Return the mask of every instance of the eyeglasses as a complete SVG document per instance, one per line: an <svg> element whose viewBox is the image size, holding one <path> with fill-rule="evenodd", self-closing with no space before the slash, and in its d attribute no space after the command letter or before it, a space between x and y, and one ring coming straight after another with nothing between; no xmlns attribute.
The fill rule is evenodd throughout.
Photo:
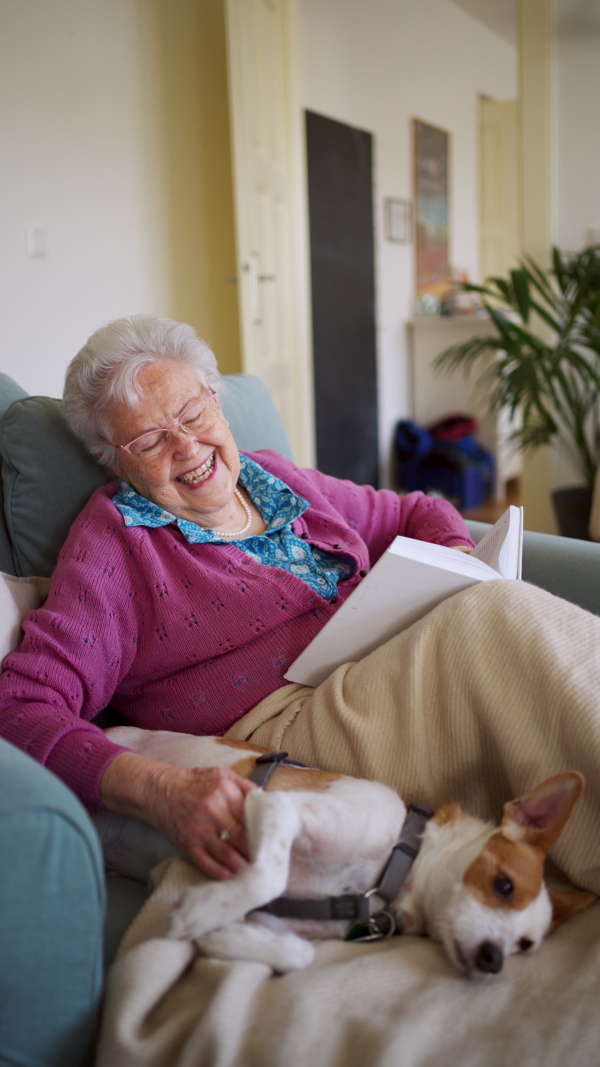
<svg viewBox="0 0 600 1067"><path fill-rule="evenodd" d="M169 428L160 428L145 432L127 444L113 446L142 461L161 458L169 452L172 444L172 434L177 431L182 433L195 435L209 431L222 415L215 392L211 392L209 397L194 404L187 410L181 421Z"/></svg>

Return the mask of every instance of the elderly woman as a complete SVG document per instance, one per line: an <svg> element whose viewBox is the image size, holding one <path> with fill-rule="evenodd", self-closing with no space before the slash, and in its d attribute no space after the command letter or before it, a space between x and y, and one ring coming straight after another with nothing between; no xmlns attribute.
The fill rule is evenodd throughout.
<svg viewBox="0 0 600 1067"><path fill-rule="evenodd" d="M284 672L398 534L468 550L472 543L462 519L448 503L414 493L403 497L298 468L274 451L240 455L220 407L216 358L190 327L146 315L111 323L94 334L69 367L64 394L64 411L71 428L119 479L97 490L73 526L60 556L46 605L29 615L21 648L7 658L0 684L0 731L63 778L88 806L142 818L161 831L207 874L226 879L247 861L242 811L250 784L230 770L175 768L119 748L91 720L108 704L140 727L281 741L297 757L411 786L418 755L425 779L438 777L444 790L451 778L441 776L442 753L477 751L473 759L499 768L502 787L505 763L495 753L511 747L496 719L507 694L502 678L514 670L522 695L530 689L526 741L517 740L525 708L510 700L523 775L549 701L564 694L553 666L531 672L531 642L523 637L523 624L536 633L550 597L542 602L514 589L522 583L490 582L461 597L460 615L449 604L357 665L347 665L316 689L285 683ZM590 637L587 621L572 629L578 651ZM441 707L458 725L440 728ZM489 662L494 684L476 675ZM464 706L472 718L458 720Z"/></svg>
<svg viewBox="0 0 600 1067"><path fill-rule="evenodd" d="M415 493L404 498L299 469L274 452L241 455L218 403L219 376L214 355L189 326L144 315L113 322L95 333L72 362L65 378L64 411L71 428L120 479L97 491L74 525L60 557L46 606L30 618L22 648L8 660L2 680L2 733L56 771L88 805L136 815L156 825L209 874L223 878L242 864L245 842L239 819L249 783L228 770L192 771L162 766L116 747L90 721L108 703L138 726L219 735L266 697L285 684L284 671L352 591L397 533L458 547L472 545L463 521L450 505ZM229 842L220 840L219 832L234 823Z"/></svg>

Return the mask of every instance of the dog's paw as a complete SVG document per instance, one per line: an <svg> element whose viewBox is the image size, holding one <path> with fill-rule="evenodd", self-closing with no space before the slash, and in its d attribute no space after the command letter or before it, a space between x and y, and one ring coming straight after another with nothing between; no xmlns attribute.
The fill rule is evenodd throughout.
<svg viewBox="0 0 600 1067"><path fill-rule="evenodd" d="M196 939L208 933L207 928L208 924L194 914L192 910L177 907L168 914L166 922L166 937L170 939L179 940L191 940Z"/></svg>
<svg viewBox="0 0 600 1067"><path fill-rule="evenodd" d="M233 923L228 926L196 939L196 945L203 954L218 959L246 960L265 964L278 974L306 968L313 962L315 953L314 947L310 942L291 933L279 934L257 924L242 921Z"/></svg>
<svg viewBox="0 0 600 1067"><path fill-rule="evenodd" d="M280 973L304 969L313 963L315 956L315 947L310 941L293 934L289 934L280 938L281 945L277 961L272 964L274 970Z"/></svg>

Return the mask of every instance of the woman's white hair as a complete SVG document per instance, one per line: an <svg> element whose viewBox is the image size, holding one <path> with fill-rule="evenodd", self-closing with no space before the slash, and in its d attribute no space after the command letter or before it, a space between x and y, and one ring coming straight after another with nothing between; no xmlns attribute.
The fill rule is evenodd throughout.
<svg viewBox="0 0 600 1067"><path fill-rule="evenodd" d="M135 409L142 396L138 375L144 367L167 359L183 364L193 372L204 389L219 389L220 379L216 359L212 351L190 325L146 314L140 314L112 321L95 332L71 362L66 373L63 397L63 410L68 425L100 462L111 468L117 467L118 449L107 443L112 437L109 415L110 407L121 403Z"/></svg>

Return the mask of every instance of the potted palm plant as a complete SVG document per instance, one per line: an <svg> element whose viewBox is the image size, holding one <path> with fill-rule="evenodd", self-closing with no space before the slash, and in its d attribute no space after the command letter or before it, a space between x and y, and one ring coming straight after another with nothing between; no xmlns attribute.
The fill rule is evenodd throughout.
<svg viewBox="0 0 600 1067"><path fill-rule="evenodd" d="M599 426L600 402L600 244L568 256L553 248L551 269L545 271L528 256L507 278L488 278L482 286L464 283L463 288L478 295L494 326L494 335L476 336L443 352L434 363L437 370L473 372L491 413L507 406L512 416L519 410L522 418L510 435L514 446L529 452L553 441L577 473L581 483L575 489L554 491L554 505L561 534L586 537L592 489L600 457ZM574 499L583 499L583 530L575 530L570 522L566 528L560 505L561 494L568 499L567 518L574 519ZM540 329L541 322L549 329Z"/></svg>

